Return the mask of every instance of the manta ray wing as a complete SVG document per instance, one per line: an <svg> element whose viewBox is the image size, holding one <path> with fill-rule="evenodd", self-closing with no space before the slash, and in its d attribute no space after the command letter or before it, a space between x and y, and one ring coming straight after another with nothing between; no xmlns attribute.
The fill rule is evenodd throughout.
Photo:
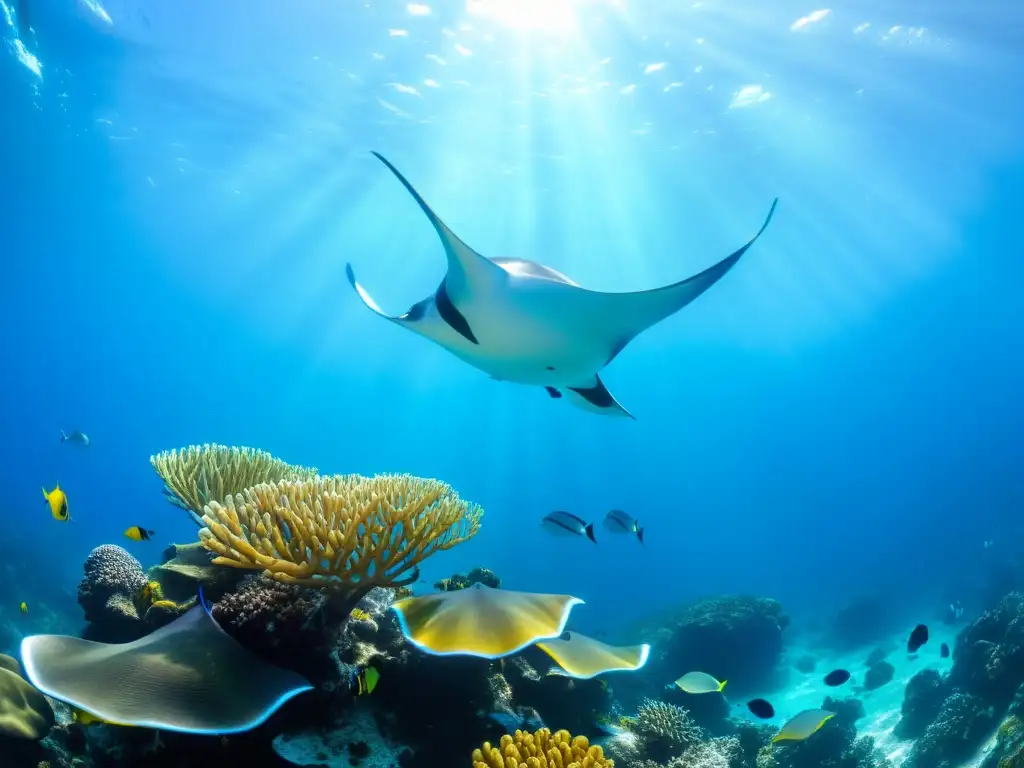
<svg viewBox="0 0 1024 768"><path fill-rule="evenodd" d="M473 292L477 292L496 282L507 280L507 273L496 264L472 249L453 233L435 213L418 192L396 167L380 154L374 151L373 153L395 176L414 199L432 224L444 247L447 256L448 268L447 274L438 292L457 302ZM438 306L444 316L443 300L438 300Z"/></svg>
<svg viewBox="0 0 1024 768"><path fill-rule="evenodd" d="M651 326L679 311L693 301L723 277L740 259L766 229L772 218L779 201L776 197L759 231L735 252L700 273L675 283L655 289L625 293L606 293L575 287L565 292L564 312L577 313L587 319L592 333L599 334L608 347L608 356L605 365L617 356L632 339Z"/></svg>

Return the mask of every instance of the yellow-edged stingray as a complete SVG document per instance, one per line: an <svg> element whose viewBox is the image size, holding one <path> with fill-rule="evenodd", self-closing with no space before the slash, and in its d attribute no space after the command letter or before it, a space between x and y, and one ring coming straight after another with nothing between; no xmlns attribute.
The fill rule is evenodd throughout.
<svg viewBox="0 0 1024 768"><path fill-rule="evenodd" d="M620 647L609 645L575 632L565 631L560 637L536 643L537 647L544 651L562 668L551 668L550 673L581 679L588 679L607 672L624 671L636 671L646 664L650 651L650 646L646 644Z"/></svg>
<svg viewBox="0 0 1024 768"><path fill-rule="evenodd" d="M478 583L466 589L405 598L393 604L403 634L413 644L433 655L467 655L493 659L514 653L539 641L558 637L563 631L572 607L584 602L578 598L566 595L527 593L488 587Z"/></svg>
<svg viewBox="0 0 1024 768"><path fill-rule="evenodd" d="M226 634L217 624L204 605L199 605L160 629L132 643L105 644L62 635L36 635L22 639L21 656L27 679L40 691L107 723L199 734L222 734L242 732L257 727L291 698L313 688L301 675L265 663Z"/></svg>
<svg viewBox="0 0 1024 768"><path fill-rule="evenodd" d="M608 416L632 417L606 388L599 374L637 335L685 307L729 272L768 226L779 200L775 199L759 231L730 255L690 278L654 289L627 293L607 293L585 289L554 269L536 262L517 258L487 258L470 248L443 223L413 186L388 160L374 151L415 200L441 239L447 258L447 272L436 291L399 316L384 312L356 278L351 264L346 265L347 277L363 304L379 316L435 342L465 362L499 380L544 387L551 398L564 398L581 409Z"/></svg>

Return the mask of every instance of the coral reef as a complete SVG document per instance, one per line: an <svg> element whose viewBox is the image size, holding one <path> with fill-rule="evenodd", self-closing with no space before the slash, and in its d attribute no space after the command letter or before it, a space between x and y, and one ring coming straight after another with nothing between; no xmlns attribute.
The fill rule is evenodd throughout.
<svg viewBox="0 0 1024 768"><path fill-rule="evenodd" d="M870 668L886 660L889 654L893 652L894 647L887 645L875 647L869 654L865 662L865 666Z"/></svg>
<svg viewBox="0 0 1024 768"><path fill-rule="evenodd" d="M874 642L879 637L884 637L897 628L900 620L900 613L894 609L892 602L883 595L861 595L839 611L832 621L825 639L830 646L839 650L848 650Z"/></svg>
<svg viewBox="0 0 1024 768"><path fill-rule="evenodd" d="M957 638L954 656L954 664L949 675L950 685L978 697L984 702L1000 711L1007 706L1020 686L1024 683L1024 593L1015 592L1007 595L992 609L984 613L962 631Z"/></svg>
<svg viewBox="0 0 1024 768"><path fill-rule="evenodd" d="M450 577L444 578L434 583L434 588L440 591L452 591L467 588L476 583L495 588L500 588L500 580L491 570L481 567L472 568L467 574L455 574Z"/></svg>
<svg viewBox="0 0 1024 768"><path fill-rule="evenodd" d="M816 657L808 653L804 653L794 661L794 667L799 671L806 674L813 673L816 668L817 662Z"/></svg>
<svg viewBox="0 0 1024 768"><path fill-rule="evenodd" d="M935 719L916 742L903 768L957 768L983 740L996 724L997 720L994 710L979 697L969 693L955 692L946 698Z"/></svg>
<svg viewBox="0 0 1024 768"><path fill-rule="evenodd" d="M213 444L205 444L162 452L150 457L150 462L165 485L165 495L172 503L188 512L198 525L202 525L202 516L205 505L212 501L219 502L250 487L265 483L274 483L287 480L308 480L318 474L317 469L290 465L275 458L267 452L244 447L239 448Z"/></svg>
<svg viewBox="0 0 1024 768"><path fill-rule="evenodd" d="M755 768L890 768L890 763L884 755L876 749L873 740L868 737L856 738L855 720L863 715L863 705L855 699L833 700L826 697L823 707L837 713L812 738L797 742L780 742L761 746L754 761Z"/></svg>
<svg viewBox="0 0 1024 768"><path fill-rule="evenodd" d="M145 611L140 611L136 602L147 583L147 578L138 560L124 549L115 545L101 545L93 550L87 558L84 565L85 574L78 588L78 602L84 611L87 624L83 637L102 642L125 642L137 639L146 633L147 628L141 619Z"/></svg>
<svg viewBox="0 0 1024 768"><path fill-rule="evenodd" d="M343 595L353 605L374 586L394 587L412 583L418 576L417 565L432 554L452 547L474 536L479 529L481 509L465 502L445 483L402 475L383 475L371 478L337 475L302 481L285 481L252 487L219 503L212 500L205 508L200 538L205 547L217 555L213 564L259 570L282 583L329 588Z"/></svg>
<svg viewBox="0 0 1024 768"><path fill-rule="evenodd" d="M186 603L197 594L200 586L207 600L214 601L235 588L246 575L244 571L213 564L211 554L199 541L186 544L171 544L164 553L164 562L149 569L148 576L151 581L159 585L162 598L181 603Z"/></svg>
<svg viewBox="0 0 1024 768"><path fill-rule="evenodd" d="M935 720L949 692L947 685L937 671L929 668L917 673L909 680L905 690L900 719L895 728L895 733L900 739L916 739L923 735L928 726Z"/></svg>
<svg viewBox="0 0 1024 768"><path fill-rule="evenodd" d="M329 682L336 685L344 680L347 685L351 676L338 666L334 652L340 640L346 618L345 606L338 606L325 595L299 586L282 584L259 574L252 574L243 579L236 591L227 594L211 606L211 613L220 626L243 645L276 665L293 670L321 685Z"/></svg>
<svg viewBox="0 0 1024 768"><path fill-rule="evenodd" d="M778 601L765 598L746 596L730 596L704 599L675 610L659 620L642 625L638 634L653 646L645 678L674 681L683 671L697 669L729 681L730 693L741 693L770 685L783 649L783 630L789 623Z"/></svg>
<svg viewBox="0 0 1024 768"><path fill-rule="evenodd" d="M273 741L273 749L283 759L297 766L326 766L330 768L349 768L354 765L363 768L388 768L408 764L412 754L410 750L389 740L380 733L368 706L353 705L326 726L289 730L276 736Z"/></svg>
<svg viewBox="0 0 1024 768"><path fill-rule="evenodd" d="M702 740L703 734L685 709L659 700L645 699L638 708L636 717L630 728L639 736L641 743L640 751L647 757L662 762L681 755Z"/></svg>
<svg viewBox="0 0 1024 768"><path fill-rule="evenodd" d="M585 736L572 737L568 731L561 730L553 734L549 729L544 728L534 733L518 730L512 735L504 735L496 747L485 741L482 748L472 751L473 768L611 768L615 763L606 759L600 746L591 746Z"/></svg>
<svg viewBox="0 0 1024 768"><path fill-rule="evenodd" d="M891 681L895 672L895 667L890 663L886 661L878 661L867 670L864 677L864 688L869 691L877 689Z"/></svg>

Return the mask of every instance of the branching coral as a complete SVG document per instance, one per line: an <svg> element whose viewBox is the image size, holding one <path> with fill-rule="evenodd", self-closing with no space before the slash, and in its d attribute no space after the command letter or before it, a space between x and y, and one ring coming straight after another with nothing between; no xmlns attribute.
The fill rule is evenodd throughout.
<svg viewBox="0 0 1024 768"><path fill-rule="evenodd" d="M690 747L700 742L702 738L702 731L694 722L687 710L671 704L647 698L643 700L638 708L636 719L632 728L641 737L644 752L650 757L661 761L679 755Z"/></svg>
<svg viewBox="0 0 1024 768"><path fill-rule="evenodd" d="M244 447L240 448L211 444L160 452L150 458L150 462L165 484L165 494L172 503L188 512L200 526L204 506L212 501L220 501L255 485L290 480L305 480L317 476L317 469L287 464L264 451Z"/></svg>
<svg viewBox="0 0 1024 768"><path fill-rule="evenodd" d="M475 749L472 756L473 768L614 768L614 762L605 758L600 746L590 746L586 736L572 737L568 731L562 730L552 734L549 729L543 728L534 733L517 730L514 735L504 735L496 747L486 741L481 749Z"/></svg>
<svg viewBox="0 0 1024 768"><path fill-rule="evenodd" d="M482 510L461 500L451 487L439 481L403 475L384 475L371 478L338 475L302 481L287 481L258 485L205 507L200 539L205 547L216 554L215 564L247 569L263 569L265 574L282 583L329 588L353 604L375 586L395 587L412 583L418 577L417 564L436 552L451 548L478 533Z"/></svg>

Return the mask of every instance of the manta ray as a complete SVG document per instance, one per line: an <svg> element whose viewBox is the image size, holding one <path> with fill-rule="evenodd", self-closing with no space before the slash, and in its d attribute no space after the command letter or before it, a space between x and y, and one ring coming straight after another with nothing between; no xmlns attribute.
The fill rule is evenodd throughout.
<svg viewBox="0 0 1024 768"><path fill-rule="evenodd" d="M403 184L433 225L447 256L447 272L436 291L397 317L384 312L357 281L351 264L345 265L348 280L364 304L377 315L433 341L467 363L497 380L543 387L551 398L564 398L576 406L598 414L634 418L610 393L598 374L640 333L682 309L724 276L767 228L778 202L776 197L759 231L738 250L702 272L681 281L655 289L624 293L608 293L585 289L560 272L536 262L517 258L486 258L468 246L447 227L402 173L378 152L372 152Z"/></svg>

